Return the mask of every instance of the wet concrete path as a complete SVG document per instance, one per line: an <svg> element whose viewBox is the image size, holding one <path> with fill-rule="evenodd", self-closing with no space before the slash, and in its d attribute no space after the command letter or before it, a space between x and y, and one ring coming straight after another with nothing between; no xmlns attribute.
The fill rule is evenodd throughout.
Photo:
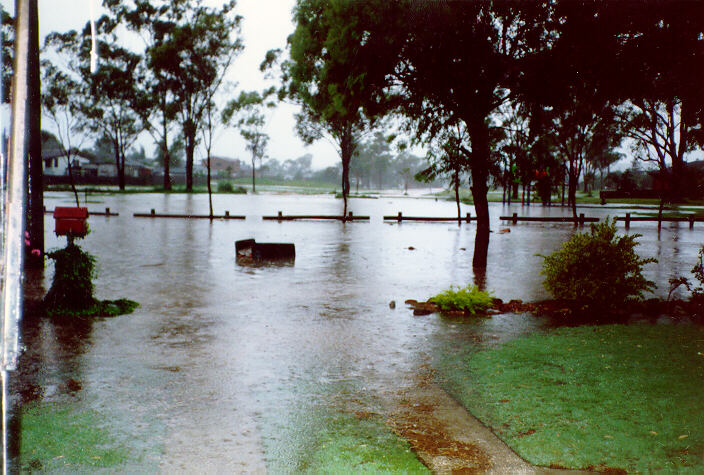
<svg viewBox="0 0 704 475"><path fill-rule="evenodd" d="M408 420L424 412L438 417L454 403L418 381L436 356L459 344L494 344L541 329L544 322L529 316L501 316L474 322L449 321L438 316L414 317L401 302L408 298L424 299L452 285L473 281L471 261L475 227L433 223L383 224L378 217L402 211L404 215L452 215L454 203L407 199L351 200L353 212L373 216L370 223L264 222L258 217L276 212L337 214L342 203L329 196L306 197L285 195L215 196L216 210L248 215L246 221L137 220L131 213L152 208L174 213L207 212L206 195L126 195L96 198L88 207L121 212L119 217L90 217L91 233L82 246L98 258L97 298L127 297L142 304L133 314L71 329L45 321L26 324L22 367L12 382L15 402L52 402L103 414L107 428L134 456L128 471L175 473L239 471L280 473L301 470L321 420L319 411L353 411L383 414L398 431L413 440ZM534 254L551 252L574 231L570 225L519 224L506 234L492 234L486 285L497 297L533 300L546 297L538 273L541 259ZM652 224L630 229L644 234L641 254L661 259L647 275L662 287L675 270L692 268L701 234L685 225L666 227L658 238ZM235 239L297 243L295 265L247 267L234 263ZM50 194L46 206L70 205L70 194ZM444 422L446 436L461 442L462 427L448 429ZM530 208L522 213L562 213L557 209ZM47 248L63 244L47 232ZM512 211L492 206L492 217ZM477 463L490 465L493 455L483 455ZM46 289L52 273L50 266L44 275ZM52 218L47 216L46 229L53 229ZM491 228L509 227L497 222Z"/></svg>

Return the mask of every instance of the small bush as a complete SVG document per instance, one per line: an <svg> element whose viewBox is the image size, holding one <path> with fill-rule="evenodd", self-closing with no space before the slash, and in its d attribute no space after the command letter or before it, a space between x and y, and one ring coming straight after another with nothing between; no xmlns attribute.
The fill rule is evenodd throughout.
<svg viewBox="0 0 704 475"><path fill-rule="evenodd" d="M493 304L493 296L488 292L479 290L478 287L468 285L464 288L451 286L450 289L443 292L429 299L429 302L435 303L443 310L462 310L474 314L486 311Z"/></svg>
<svg viewBox="0 0 704 475"><path fill-rule="evenodd" d="M234 191L234 187L232 183L227 181L219 181L217 187L217 191L220 193L231 193Z"/></svg>
<svg viewBox="0 0 704 475"><path fill-rule="evenodd" d="M45 306L49 309L73 310L77 311L89 309L95 305L96 301L93 296L94 257L87 253L71 242L67 247L48 253L47 256L55 261L55 270L52 285L44 299Z"/></svg>
<svg viewBox="0 0 704 475"><path fill-rule="evenodd" d="M222 193L246 194L247 190L244 186L234 186L232 182L226 181L220 181L217 185L217 193Z"/></svg>
<svg viewBox="0 0 704 475"><path fill-rule="evenodd" d="M616 220L611 220L607 217L605 222L591 225L590 233L577 233L558 250L549 256L543 256L544 264L541 273L546 276L544 286L555 298L564 300L573 310L582 311L607 310L632 300L642 299L642 292L655 289L654 283L645 279L641 272L644 265L658 260L651 258L641 259L634 250L638 243L639 234L616 236Z"/></svg>

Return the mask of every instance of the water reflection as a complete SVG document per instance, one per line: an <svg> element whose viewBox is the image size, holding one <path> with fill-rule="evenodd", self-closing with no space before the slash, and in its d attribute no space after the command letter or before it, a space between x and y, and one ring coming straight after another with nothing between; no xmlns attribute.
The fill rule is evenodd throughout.
<svg viewBox="0 0 704 475"><path fill-rule="evenodd" d="M95 285L97 298L131 298L141 303L135 314L96 322L91 328L65 329L46 321L26 321L22 340L27 347L13 392L49 402L69 396L79 404L108 414L114 432L124 434L126 444L167 472L294 471L321 419L321 410L357 404L373 407L413 382L413 375L435 350L456 347L460 343L490 345L544 328L548 323L529 315L504 315L488 319L452 320L436 315L415 318L402 304L406 298L425 299L453 285L482 285L502 299L538 300L547 297L539 273L543 255L554 251L577 230L572 225L501 222L497 217L515 212L536 216L569 214L569 209L491 205L492 229L510 228L510 233L491 233L486 272L477 272L471 268L476 226L450 223L383 223L382 215L451 216L457 212L452 202L395 198L350 200L352 212L372 216L369 223L261 221L262 214L338 214L343 204L332 196L214 195L214 211L247 215L246 221L222 221L133 218L132 212L208 213L207 195L123 195L103 197L100 205L121 213L119 217L90 217L91 233L81 245L98 258L99 273ZM701 241L701 229L664 226L659 236L654 223L634 223L629 231L642 233L640 255L659 257L659 263L648 266L645 276L659 284L658 295L667 294L667 279L675 273L689 274ZM247 238L263 242L295 242L296 265L243 265L235 259L234 241ZM47 208L71 199L69 195L50 193ZM615 210L593 208L584 214L603 218ZM46 235L48 248L63 245L53 234ZM66 383L70 378L80 382L80 388L70 391ZM54 229L50 215L45 229ZM45 289L51 270L43 277Z"/></svg>

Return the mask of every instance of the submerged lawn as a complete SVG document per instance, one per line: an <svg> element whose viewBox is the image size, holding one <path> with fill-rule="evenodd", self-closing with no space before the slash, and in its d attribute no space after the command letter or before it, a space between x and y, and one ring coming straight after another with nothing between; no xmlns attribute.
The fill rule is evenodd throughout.
<svg viewBox="0 0 704 475"><path fill-rule="evenodd" d="M704 328L695 326L633 325L611 325L557 329L547 335L537 335L516 340L495 349L477 352L469 350L446 359L441 366L449 391L476 416L488 425L520 455L533 464L574 468L619 468L639 472L668 471L704 473L704 341Z"/></svg>

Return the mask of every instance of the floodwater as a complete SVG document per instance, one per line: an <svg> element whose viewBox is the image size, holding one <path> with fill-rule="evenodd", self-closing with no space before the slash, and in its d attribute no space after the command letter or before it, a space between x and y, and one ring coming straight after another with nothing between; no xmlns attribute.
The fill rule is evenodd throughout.
<svg viewBox="0 0 704 475"><path fill-rule="evenodd" d="M15 405L36 401L63 403L104 415L110 432L129 447L133 460L125 470L132 472L296 472L315 428L314 412L355 403L375 408L412 381L419 368L431 361L435 351L458 343L472 333L490 344L542 329L546 322L528 315L502 315L467 323L434 315L415 318L402 302L409 298L423 300L453 285L473 283L472 259L475 225L444 223L383 223L382 215L452 216L457 212L453 202L393 197L349 200L353 214L371 216L370 222L289 222L261 221L263 214L341 214L342 202L329 195L214 195L214 212L247 215L245 221L134 218L133 212L208 213L207 195L139 195L89 196L88 208L99 212L108 206L118 217L90 216L90 234L80 244L98 260L95 296L101 299L129 298L141 303L135 313L71 329L45 321L26 321L23 339L25 352L10 385ZM570 215L566 208L491 204L492 230L511 228L511 233L491 234L485 287L501 299L547 299L539 272L543 260L535 254L549 254L575 231L571 224L501 223L499 215ZM704 225L666 224L659 234L655 223L635 223L629 231L644 234L637 249L642 257L656 257L660 263L648 265L646 276L658 284L657 295L666 295L669 277L690 272L704 238ZM244 267L235 262L234 241L249 238L264 242L295 242L296 264ZM71 194L49 193L45 198L47 209L73 203ZM53 235L53 218L46 214L47 250L65 244ZM580 210L588 216L623 215L624 211L597 207ZM39 294L49 286L53 269L48 263L43 286L30 291ZM471 205L462 209L475 215Z"/></svg>

